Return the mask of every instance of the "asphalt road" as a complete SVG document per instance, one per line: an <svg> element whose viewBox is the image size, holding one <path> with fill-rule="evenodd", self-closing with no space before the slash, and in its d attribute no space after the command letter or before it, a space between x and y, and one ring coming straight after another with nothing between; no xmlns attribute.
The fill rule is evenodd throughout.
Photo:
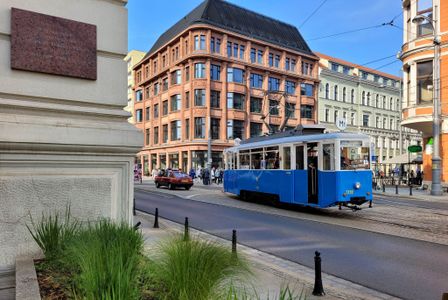
<svg viewBox="0 0 448 300"><path fill-rule="evenodd" d="M249 246L310 267L314 267L314 251L319 250L322 254L322 268L325 272L362 285L403 299L431 299L440 300L443 292L448 292L448 246L397 237L312 221L296 219L240 209L188 200L173 195L151 192L135 191L136 208L152 214L157 206L160 216L181 223L188 217L192 227L230 240L232 229L238 229L238 242Z"/></svg>

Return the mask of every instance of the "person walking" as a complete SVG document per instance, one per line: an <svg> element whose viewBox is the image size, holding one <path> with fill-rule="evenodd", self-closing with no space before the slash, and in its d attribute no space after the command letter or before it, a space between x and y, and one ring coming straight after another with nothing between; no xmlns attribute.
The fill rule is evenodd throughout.
<svg viewBox="0 0 448 300"><path fill-rule="evenodd" d="M196 174L194 168L191 168L189 174L190 177L194 180L196 178Z"/></svg>
<svg viewBox="0 0 448 300"><path fill-rule="evenodd" d="M204 179L203 180L204 185L209 185L210 183L210 170L207 168L205 168L203 174Z"/></svg>
<svg viewBox="0 0 448 300"><path fill-rule="evenodd" d="M215 167L212 167L210 174L211 176L211 183L215 183L215 174L216 172Z"/></svg>

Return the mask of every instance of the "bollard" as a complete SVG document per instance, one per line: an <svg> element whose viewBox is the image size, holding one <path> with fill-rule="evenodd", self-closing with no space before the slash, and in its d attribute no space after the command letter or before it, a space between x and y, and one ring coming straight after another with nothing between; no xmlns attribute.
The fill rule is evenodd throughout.
<svg viewBox="0 0 448 300"><path fill-rule="evenodd" d="M133 200L133 216L136 216L135 201L135 197Z"/></svg>
<svg viewBox="0 0 448 300"><path fill-rule="evenodd" d="M184 241L188 241L189 239L189 222L188 217L185 217L184 230Z"/></svg>
<svg viewBox="0 0 448 300"><path fill-rule="evenodd" d="M443 293L442 298L442 300L448 300L448 293Z"/></svg>
<svg viewBox="0 0 448 300"><path fill-rule="evenodd" d="M338 208L340 211L342 209L342 205L340 201L339 203Z"/></svg>
<svg viewBox="0 0 448 300"><path fill-rule="evenodd" d="M383 180L382 190L383 188L383 193L385 193L386 186L385 185Z"/></svg>
<svg viewBox="0 0 448 300"><path fill-rule="evenodd" d="M370 200L369 203L369 208L372 208L372 200Z"/></svg>
<svg viewBox="0 0 448 300"><path fill-rule="evenodd" d="M411 186L410 184L409 189L410 187L409 194L411 197L413 194L412 189L412 185Z"/></svg>
<svg viewBox="0 0 448 300"><path fill-rule="evenodd" d="M155 211L155 218L153 228L159 228L158 215L158 208L156 208Z"/></svg>
<svg viewBox="0 0 448 300"><path fill-rule="evenodd" d="M232 253L235 257L237 254L237 234L235 228L232 232Z"/></svg>
<svg viewBox="0 0 448 300"><path fill-rule="evenodd" d="M314 288L312 294L315 296L321 296L325 295L325 293L323 289L322 279L321 272L321 261L320 252L316 251L315 250L315 255L314 259L315 263L315 281Z"/></svg>
<svg viewBox="0 0 448 300"><path fill-rule="evenodd" d="M399 194L398 189L398 185L399 184L395 185L395 194L398 195Z"/></svg>
<svg viewBox="0 0 448 300"><path fill-rule="evenodd" d="M141 224L141 223L139 220L133 227L134 230L138 230Z"/></svg>

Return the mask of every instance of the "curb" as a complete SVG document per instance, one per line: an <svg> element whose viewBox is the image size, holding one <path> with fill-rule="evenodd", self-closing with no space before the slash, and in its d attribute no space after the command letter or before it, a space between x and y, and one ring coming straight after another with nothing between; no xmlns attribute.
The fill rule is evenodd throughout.
<svg viewBox="0 0 448 300"><path fill-rule="evenodd" d="M35 268L33 259L29 257L17 257L16 260L16 299L27 300L41 300L39 287Z"/></svg>

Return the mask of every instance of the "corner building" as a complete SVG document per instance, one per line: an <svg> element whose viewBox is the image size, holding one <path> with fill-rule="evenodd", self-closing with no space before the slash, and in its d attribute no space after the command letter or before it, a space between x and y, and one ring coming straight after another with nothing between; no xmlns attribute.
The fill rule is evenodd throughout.
<svg viewBox="0 0 448 300"><path fill-rule="evenodd" d="M283 127L292 128L300 124L317 124L317 113L318 57L313 54L297 29L293 26L220 0L206 0L159 37L155 44L135 68L135 92L144 95L134 103L136 126L142 130L145 138L145 146L139 154L145 173L151 172L153 168L181 168L187 172L192 167L205 166L209 160L207 156L208 139L211 138L212 166L222 166L222 150L234 145L234 138L246 139L269 132L268 123L273 131Z"/></svg>
<svg viewBox="0 0 448 300"><path fill-rule="evenodd" d="M433 111L434 105L433 98L435 78L434 69L435 63L434 56L434 35L433 26L429 20L437 20L437 25L440 41L440 75L439 84L440 92L439 107L441 126L440 142L441 172L441 181L443 186L448 186L448 0L403 0L403 8L404 26L401 59L403 63L404 81L404 88L402 108L403 121L402 125L422 132L424 148L423 153L423 163L424 179L428 184L432 179L432 167ZM417 15L424 15L427 19L419 23L412 22Z"/></svg>

